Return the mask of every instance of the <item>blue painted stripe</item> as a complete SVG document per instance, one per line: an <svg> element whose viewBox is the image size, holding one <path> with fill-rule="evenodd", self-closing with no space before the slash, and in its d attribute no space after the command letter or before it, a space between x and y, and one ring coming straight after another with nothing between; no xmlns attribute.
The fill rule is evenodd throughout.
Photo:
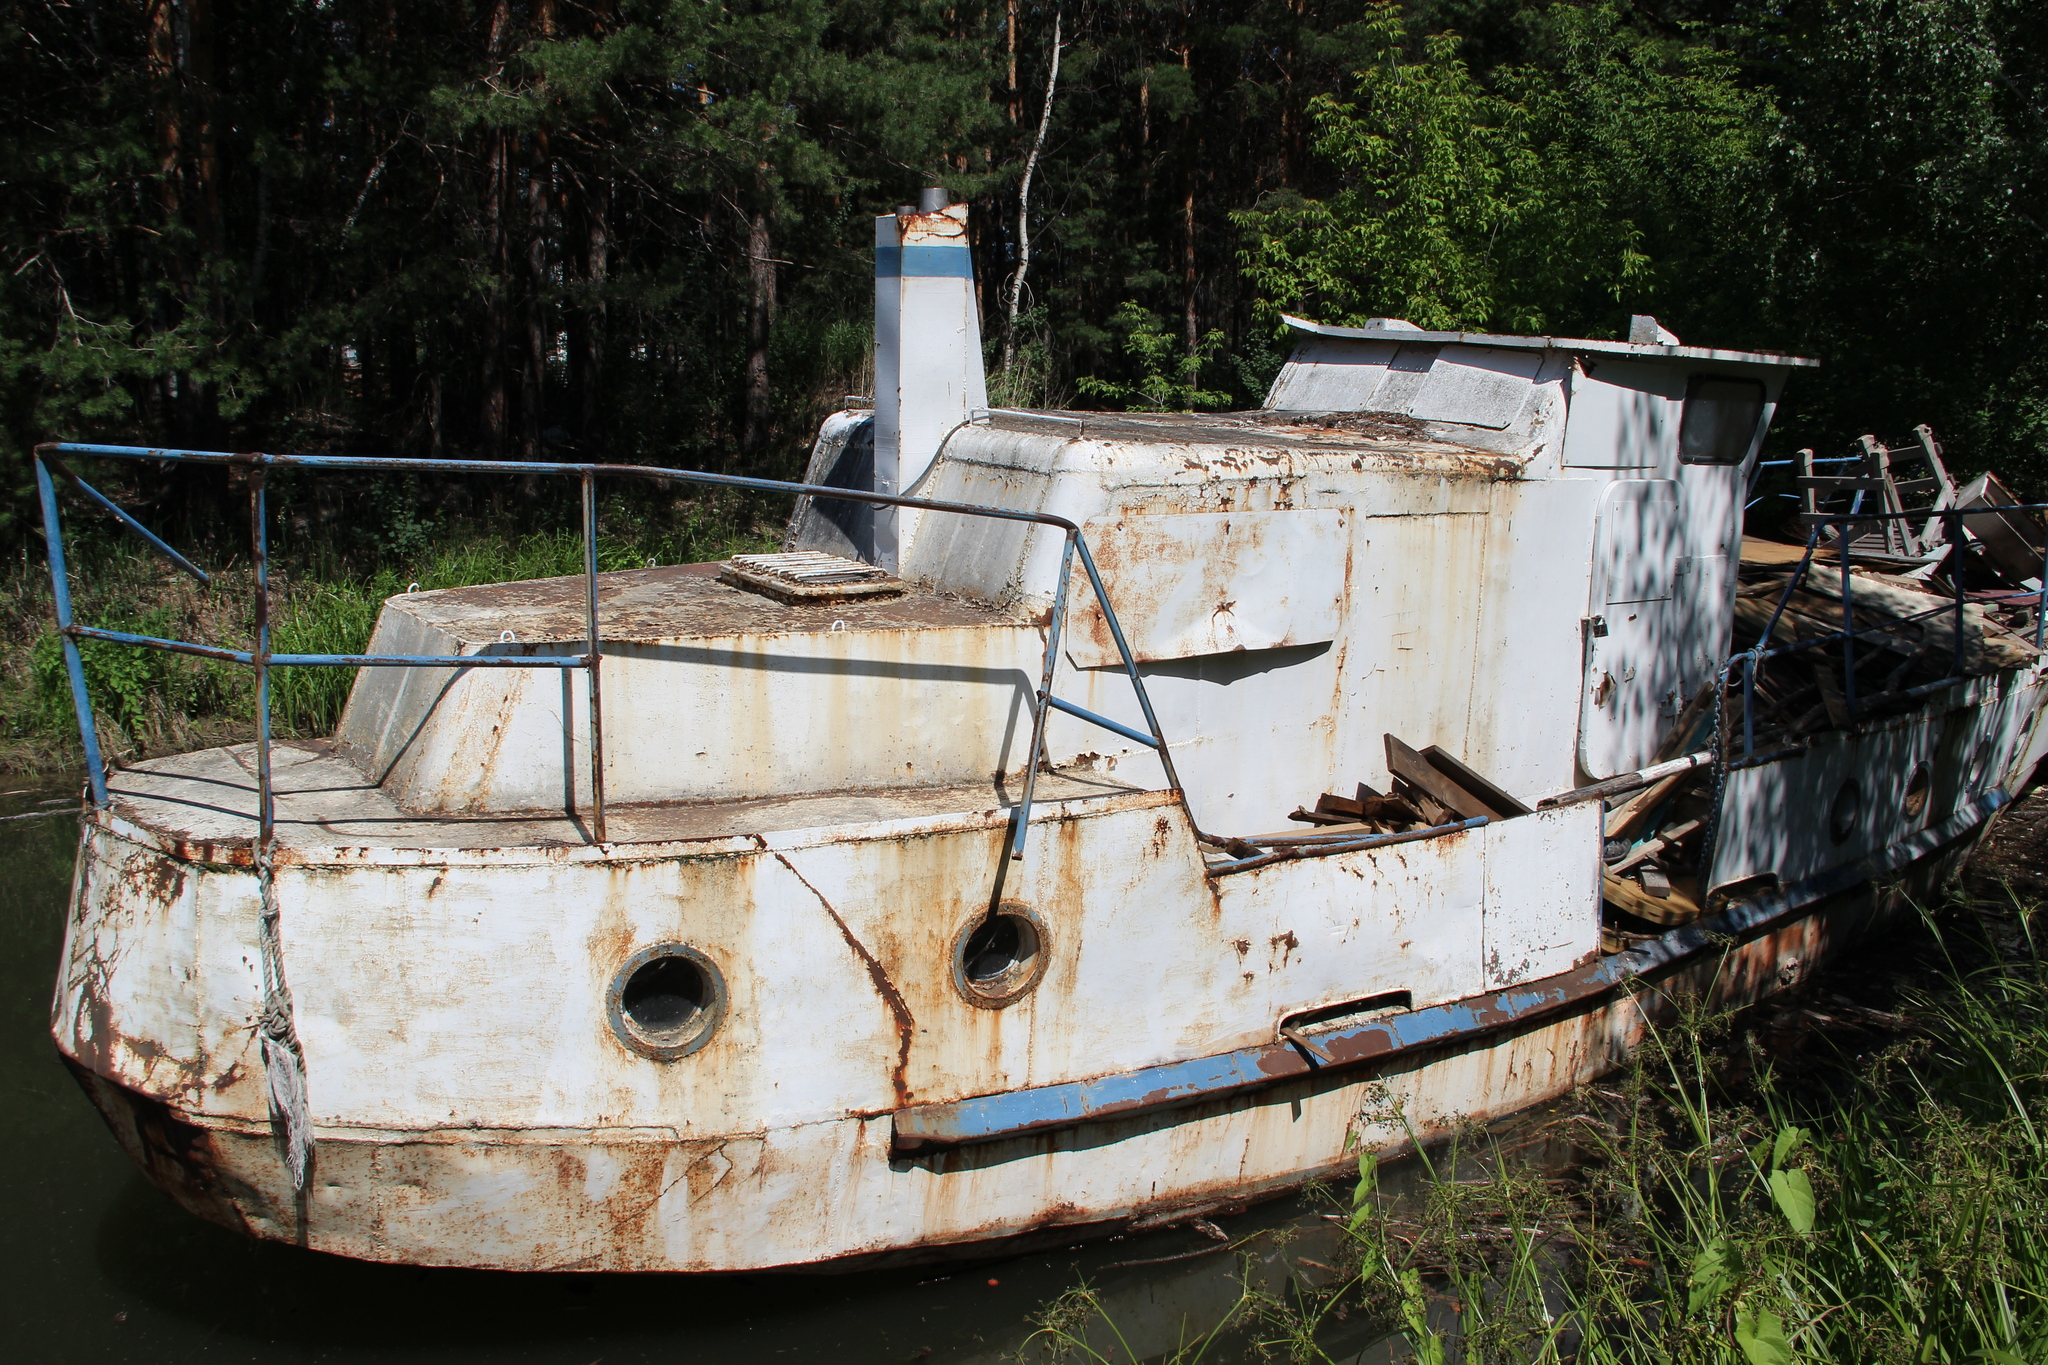
<svg viewBox="0 0 2048 1365"><path fill-rule="evenodd" d="M1564 1008L1597 1000L1627 979L1663 969L1922 858L1969 832L2011 798L1994 790L1965 807L1944 824L1851 863L1672 930L1657 939L1585 967L1521 987L1387 1017L1316 1035L1317 1046L1342 1066L1381 1060L1396 1052L1489 1033ZM1288 1043L1274 1043L1097 1078L903 1109L894 1114L895 1140L900 1147L973 1142L1174 1107L1240 1093L1309 1074L1315 1068Z"/></svg>
<svg viewBox="0 0 2048 1365"><path fill-rule="evenodd" d="M972 278L971 253L965 245L914 244L906 247L876 247L876 278L883 279L907 277L916 278Z"/></svg>

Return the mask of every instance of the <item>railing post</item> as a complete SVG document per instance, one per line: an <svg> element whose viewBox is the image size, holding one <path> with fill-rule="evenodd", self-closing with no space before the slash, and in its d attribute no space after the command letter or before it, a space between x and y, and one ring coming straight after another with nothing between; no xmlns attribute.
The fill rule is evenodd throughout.
<svg viewBox="0 0 2048 1365"><path fill-rule="evenodd" d="M103 807L108 803L105 773L97 741L96 726L77 641L70 631L74 624L59 514L53 482L42 455L36 455L34 463L52 581L54 610L57 620L60 642L79 727L88 783L94 806Z"/></svg>
<svg viewBox="0 0 2048 1365"><path fill-rule="evenodd" d="M1735 661L1731 659L1717 670L1714 689L1714 713L1715 723L1710 770L1711 782L1705 828L1702 833L1697 874L1699 899L1703 905L1710 891L1714 862L1717 856L1729 766L1729 741L1727 719L1730 673Z"/></svg>
<svg viewBox="0 0 2048 1365"><path fill-rule="evenodd" d="M1965 573L1963 527L1961 514L1951 513L1945 517L1947 535L1951 543L1950 568L1954 598L1953 676L1964 677L1966 665L1965 632L1966 578Z"/></svg>
<svg viewBox="0 0 2048 1365"><path fill-rule="evenodd" d="M1754 756L1753 705L1756 666L1761 643L1745 655L1743 725L1744 743L1744 758L1748 759Z"/></svg>
<svg viewBox="0 0 2048 1365"><path fill-rule="evenodd" d="M1157 750L1170 787L1184 793L1155 713L1136 666L1135 660L1112 607L1096 566L1085 544L1076 534L1076 547L1125 669L1128 678L1134 689L1149 730L1158 744Z"/></svg>
<svg viewBox="0 0 2048 1365"><path fill-rule="evenodd" d="M1066 532L1054 600L1048 618L1041 684L1038 691L1029 753L1010 843L1009 859L1014 861L1023 859L1036 774L1043 751L1045 729L1049 714L1059 641L1067 607L1067 588L1075 547L1079 537L1078 531Z"/></svg>
<svg viewBox="0 0 2048 1365"><path fill-rule="evenodd" d="M1854 723L1856 708L1854 634L1851 561L1849 547L1853 523L1844 523L1838 545L1841 562L1841 587L1843 618L1844 698L1849 722Z"/></svg>
<svg viewBox="0 0 2048 1365"><path fill-rule="evenodd" d="M2043 648L2044 640L2044 628L2048 628L2048 611L2044 611L2044 607L2048 607L2048 551L2044 551L2043 567L2039 581L2041 586L2037 591L2035 607L2036 621L2033 644L2037 650Z"/></svg>
<svg viewBox="0 0 2048 1365"><path fill-rule="evenodd" d="M268 580L266 469L261 463L250 467L251 539L255 586L254 597L255 644L252 661L255 677L257 736L258 822L257 853L259 859L268 860L274 831L274 797L272 785L270 689L270 600Z"/></svg>
<svg viewBox="0 0 2048 1365"><path fill-rule="evenodd" d="M601 656L598 619L597 526L593 471L585 468L581 480L586 591L588 705L590 718L591 782L593 801L593 836L597 843L607 843L604 779L600 670Z"/></svg>
<svg viewBox="0 0 2048 1365"><path fill-rule="evenodd" d="M1802 584L1811 567L1822 526L1818 522L1811 527L1803 555L1781 594L1759 642L1758 648L1771 648L1776 628L1789 604L1790 599Z"/></svg>

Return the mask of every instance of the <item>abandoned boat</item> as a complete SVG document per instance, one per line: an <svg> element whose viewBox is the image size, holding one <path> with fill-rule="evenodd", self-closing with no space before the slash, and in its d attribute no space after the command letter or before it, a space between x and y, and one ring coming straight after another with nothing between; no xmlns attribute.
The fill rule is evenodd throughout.
<svg viewBox="0 0 2048 1365"><path fill-rule="evenodd" d="M91 785L52 1020L57 1045L134 1160L190 1211L256 1235L368 1260L529 1270L714 1271L857 1264L1182 1220L1297 1186L1357 1158L1546 1099L1616 1067L1675 989L1741 1002L1789 984L1956 861L2042 757L2040 652L1982 602L1850 568L1859 523L1814 506L1809 544L1744 551L1743 498L1783 383L1806 359L1686 347L1645 318L1627 342L1294 324L1299 342L1260 411L1214 415L990 410L961 207L940 196L877 220L876 395L826 422L802 486L635 467L403 461L45 445L36 462ZM592 534L596 479L649 478L781 488L799 495L783 554L581 576L392 597L363 656L273 653L260 602L253 650L144 638L71 618L57 493L78 492L147 535L69 468L87 456L233 465L249 480L261 599L268 469L455 469L576 479ZM76 647L88 639L197 653L254 668L266 718L259 742L103 768ZM265 689L283 667L358 668L346 716L328 741L271 740ZM1823 653L1845 670L1801 693L1784 670Z"/></svg>

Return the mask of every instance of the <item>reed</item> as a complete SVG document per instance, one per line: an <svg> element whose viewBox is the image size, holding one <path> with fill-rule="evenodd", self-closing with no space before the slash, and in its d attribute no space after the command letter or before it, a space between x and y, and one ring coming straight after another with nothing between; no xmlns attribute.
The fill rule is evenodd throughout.
<svg viewBox="0 0 2048 1365"><path fill-rule="evenodd" d="M1367 1154L1331 1232L1276 1257L1245 1261L1238 1306L1163 1358L1186 1362L1222 1353L1303 1362L1331 1361L1335 1334L1354 1340L1362 1313L1420 1362L1598 1362L1777 1365L1799 1362L2016 1362L2048 1359L2048 972L2034 948L2032 909L2006 907L2020 951L1992 962L1951 947L1984 907L1958 903L1925 918L1938 967L1905 997L1903 1032L1875 1055L1832 1073L1825 1085L1788 1084L1754 1031L1685 1000L1617 1083L1584 1093L1563 1113L1582 1155L1570 1170L1534 1166L1479 1129L1422 1151L1419 1189L1383 1189L1377 1160ZM1084 1287L1041 1320L1023 1358L1104 1350L1103 1301Z"/></svg>

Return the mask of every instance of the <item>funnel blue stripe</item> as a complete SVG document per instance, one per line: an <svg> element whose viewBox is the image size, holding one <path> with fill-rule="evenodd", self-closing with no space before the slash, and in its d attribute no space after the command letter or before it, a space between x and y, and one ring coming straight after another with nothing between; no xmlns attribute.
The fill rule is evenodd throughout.
<svg viewBox="0 0 2048 1365"><path fill-rule="evenodd" d="M964 244L958 246L919 244L905 247L878 246L876 250L876 278L881 279L909 277L916 278L972 278L971 253Z"/></svg>

